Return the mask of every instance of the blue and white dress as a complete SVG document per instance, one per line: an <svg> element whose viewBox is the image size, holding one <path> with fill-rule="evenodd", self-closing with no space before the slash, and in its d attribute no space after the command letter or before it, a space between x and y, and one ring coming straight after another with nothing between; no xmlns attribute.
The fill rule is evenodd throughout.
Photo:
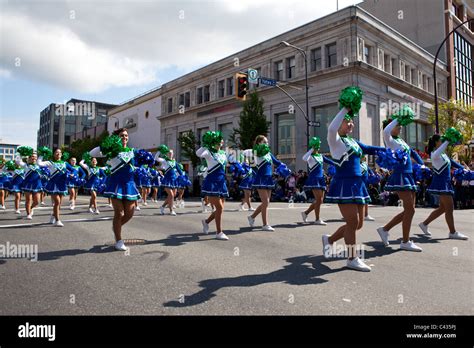
<svg viewBox="0 0 474 348"><path fill-rule="evenodd" d="M445 141L439 148L432 152L430 156L432 163L432 180L430 185L427 190L429 192L433 194L446 195L454 195L454 189L451 182L451 167L458 169L463 169L464 167L458 163L449 158L445 153L445 151L450 142Z"/></svg>
<svg viewBox="0 0 474 348"><path fill-rule="evenodd" d="M68 175L66 184L68 188L78 188L82 186L83 181L86 177L87 176L84 170L78 165L73 165L75 166L70 166L74 169Z"/></svg>
<svg viewBox="0 0 474 348"><path fill-rule="evenodd" d="M24 178L25 172L24 168L20 167L9 172L12 174L11 180L9 182L7 190L12 193L18 193L22 192L21 188Z"/></svg>
<svg viewBox="0 0 474 348"><path fill-rule="evenodd" d="M254 189L266 189L271 190L275 188L275 183L272 176L273 172L273 169L272 165L279 166L283 163L270 152L265 155L261 157L254 155L255 167L255 174L253 178L252 187ZM246 157L251 156L253 152L252 148L243 152Z"/></svg>
<svg viewBox="0 0 474 348"><path fill-rule="evenodd" d="M82 161L81 160L80 164L84 169L87 173L86 183L84 185L84 189L89 192L92 191L98 191L99 187L102 183L104 180L105 174L103 169L99 167L91 167L86 164Z"/></svg>
<svg viewBox="0 0 474 348"><path fill-rule="evenodd" d="M246 163L242 163L242 168L244 169L245 173L242 177L242 178L239 184L239 188L243 190L252 190L253 181L256 174L256 173L253 167L250 166Z"/></svg>
<svg viewBox="0 0 474 348"><path fill-rule="evenodd" d="M201 197L210 196L226 198L229 197L226 181L225 170L227 162L227 156L225 152L221 150L217 152L211 152L208 148L201 147L196 151L196 155L206 160L208 170L201 188Z"/></svg>
<svg viewBox="0 0 474 348"><path fill-rule="evenodd" d="M183 174L179 176L177 180L178 188L180 189L184 189L187 187L191 186L192 184L189 178L185 172L183 172Z"/></svg>
<svg viewBox="0 0 474 348"><path fill-rule="evenodd" d="M167 188L173 189L178 188L178 180L177 182L178 174L182 176L182 172L178 165L178 163L174 160L167 159L159 157L160 153L155 154L155 160L160 164L159 169L163 171L164 175L161 181L161 186Z"/></svg>
<svg viewBox="0 0 474 348"><path fill-rule="evenodd" d="M366 145L349 137L342 137L338 135L338 130L348 111L346 108L342 108L328 127L328 142L332 159L335 165L336 172L330 183L329 189L325 197L325 203L350 204L360 204L364 205L371 202L369 194L362 178L360 158L365 154L374 154L380 150L386 150L382 147L372 146Z"/></svg>
<svg viewBox="0 0 474 348"><path fill-rule="evenodd" d="M151 181L151 187L156 188L158 188L161 184L161 180L162 176L160 172L152 168L150 169Z"/></svg>
<svg viewBox="0 0 474 348"><path fill-rule="evenodd" d="M21 158L17 158L16 161L17 165L18 165L24 169L24 179L21 185L21 190L24 192L39 192L43 191L43 186L41 180L41 168L36 164L28 164L21 161Z"/></svg>
<svg viewBox="0 0 474 348"><path fill-rule="evenodd" d="M67 186L67 180L68 172L73 171L73 167L68 163L63 161L43 161L41 156L39 157L37 162L40 167L47 167L50 173L50 177L45 187L44 186L44 191L51 195L67 195L68 191Z"/></svg>
<svg viewBox="0 0 474 348"><path fill-rule="evenodd" d="M135 168L134 163L135 153L135 149L131 149L128 151L120 152L117 156L112 158L107 161L107 164L110 168L111 173L108 179L103 195L107 197L122 200L135 201L141 198L134 180L134 176ZM89 153L91 157L106 157L100 152L100 147L97 147L92 150Z"/></svg>
<svg viewBox="0 0 474 348"><path fill-rule="evenodd" d="M3 168L1 168L0 171L0 190L6 190L8 186L8 184L9 178L8 180L9 173Z"/></svg>
<svg viewBox="0 0 474 348"><path fill-rule="evenodd" d="M405 163L400 163L396 165L384 188L385 191L417 191L417 186L413 177L413 174L411 156L419 165L424 165L423 161L416 151L410 148L408 144L402 139L398 137L392 137L391 134L392 129L398 124L398 120L395 119L385 128L383 133L385 145L394 151L402 148L407 154L407 159Z"/></svg>
<svg viewBox="0 0 474 348"><path fill-rule="evenodd" d="M301 158L308 163L309 174L307 178L303 187L305 190L316 189L322 190L326 191L326 181L324 177L324 172L323 163L331 164L334 165L335 163L330 159L323 155L319 154L313 154L313 149L311 149Z"/></svg>

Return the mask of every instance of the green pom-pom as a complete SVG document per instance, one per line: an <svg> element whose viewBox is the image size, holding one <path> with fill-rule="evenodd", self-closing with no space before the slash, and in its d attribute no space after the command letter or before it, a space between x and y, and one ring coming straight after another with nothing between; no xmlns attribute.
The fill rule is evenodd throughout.
<svg viewBox="0 0 474 348"><path fill-rule="evenodd" d="M341 107L345 107L351 110L348 114L351 118L356 117L361 107L361 104L363 95L363 91L358 87L354 86L350 86L343 89L340 94L339 100Z"/></svg>
<svg viewBox="0 0 474 348"><path fill-rule="evenodd" d="M399 125L404 126L408 125L414 121L414 117L415 115L413 111L408 105L404 105L397 113L392 115L391 118L393 119L397 119Z"/></svg>
<svg viewBox="0 0 474 348"><path fill-rule="evenodd" d="M309 146L312 148L316 150L318 150L320 147L321 142L319 138L317 137L313 137L310 139Z"/></svg>
<svg viewBox="0 0 474 348"><path fill-rule="evenodd" d="M14 170L16 169L16 165L14 161L12 160L10 160L5 163L5 166L7 170Z"/></svg>
<svg viewBox="0 0 474 348"><path fill-rule="evenodd" d="M111 174L110 166L107 166L104 170L104 172L106 176L110 176Z"/></svg>
<svg viewBox="0 0 474 348"><path fill-rule="evenodd" d="M89 152L85 152L82 156L82 160L89 166L90 166L92 158Z"/></svg>
<svg viewBox="0 0 474 348"><path fill-rule="evenodd" d="M451 127L446 130L444 135L441 137L442 141L450 141L448 142L452 145L460 144L462 141L462 135L458 130L453 127Z"/></svg>
<svg viewBox="0 0 474 348"><path fill-rule="evenodd" d="M23 157L30 157L33 153L33 148L28 146L21 146L17 148L17 153L18 153Z"/></svg>
<svg viewBox="0 0 474 348"><path fill-rule="evenodd" d="M51 149L46 146L45 146L38 148L38 155L43 157L43 160L49 160L53 157L53 153Z"/></svg>
<svg viewBox="0 0 474 348"><path fill-rule="evenodd" d="M167 145L163 144L159 146L157 150L160 154L161 155L167 155L170 151Z"/></svg>
<svg viewBox="0 0 474 348"><path fill-rule="evenodd" d="M124 151L121 138L117 135L110 135L112 136L107 136L102 142L100 146L100 151L101 149L102 154L108 158L112 158L117 156L120 152Z"/></svg>
<svg viewBox="0 0 474 348"><path fill-rule="evenodd" d="M67 161L70 157L70 153L66 151L65 150L62 154L62 157L60 158L64 161Z"/></svg>
<svg viewBox="0 0 474 348"><path fill-rule="evenodd" d="M255 151L258 157L262 157L269 153L270 151L270 147L267 145L269 144L257 144L253 146L254 153Z"/></svg>
<svg viewBox="0 0 474 348"><path fill-rule="evenodd" d="M223 139L222 135L220 131L208 131L203 135L202 142L203 146L209 149L213 150L216 145L220 144Z"/></svg>

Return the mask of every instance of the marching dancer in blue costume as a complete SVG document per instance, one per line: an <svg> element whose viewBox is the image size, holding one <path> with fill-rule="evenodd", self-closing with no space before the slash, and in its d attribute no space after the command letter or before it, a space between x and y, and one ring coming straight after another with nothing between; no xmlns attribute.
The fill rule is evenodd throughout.
<svg viewBox="0 0 474 348"><path fill-rule="evenodd" d="M40 193L43 189L41 181L41 168L36 164L37 160L37 154L31 147L19 147L17 150L20 154L28 157L27 163L22 162L21 156L17 156L15 160L16 164L24 169L24 174L25 176L21 188L25 195L25 207L27 215L26 219L31 220L33 215L33 209L38 205Z"/></svg>
<svg viewBox="0 0 474 348"><path fill-rule="evenodd" d="M50 173L50 178L44 189L48 193L51 195L53 206L53 213L50 219L50 223L57 227L63 227L64 225L60 220L60 209L63 196L67 195L68 192L66 184L68 172L73 170L72 166L68 163L62 160L62 152L60 149L56 149L53 155L53 159L49 160L43 157L44 153L41 153L39 148L39 151L40 156L37 161L38 165L41 167L47 167Z"/></svg>
<svg viewBox="0 0 474 348"><path fill-rule="evenodd" d="M105 157L108 159L107 163L110 167L111 174L104 192L104 196L111 198L114 210L113 229L116 241L115 249L123 251L128 250L122 239L122 226L132 219L134 212L135 201L141 197L134 181L134 174L135 168L134 164L135 150L127 147L128 141L128 131L124 127L113 132L112 136L108 137L102 142L101 146L95 148L88 153L92 157Z"/></svg>
<svg viewBox="0 0 474 348"><path fill-rule="evenodd" d="M167 198L166 199L160 208L160 212L163 216L166 205L170 210L170 215L176 216L176 212L174 210L174 198L176 193L177 185L178 187L177 180L178 174L182 176L182 172L177 163L173 158L173 151L165 145L161 145L158 149L158 151L155 156L155 161L157 161L160 165L159 169L164 172L164 176L161 182L161 185L165 190L167 194Z"/></svg>
<svg viewBox="0 0 474 348"><path fill-rule="evenodd" d="M229 239L224 233L222 229L222 215L224 207L225 198L229 197L226 181L225 171L227 162L227 156L225 152L221 150L224 142L220 132L208 131L203 136L202 142L203 146L196 151L196 155L206 160L208 169L207 174L203 182L201 192L202 197L207 196L216 210L206 219L202 221L203 227L203 231L206 235L209 231L209 223L215 219L216 225L216 239L225 240Z"/></svg>
<svg viewBox="0 0 474 348"><path fill-rule="evenodd" d="M40 196L41 206L45 206L47 204L44 202L46 195L46 193L44 189L48 183L50 174L48 168L46 167L42 167L41 170L41 181L43 189L40 194Z"/></svg>
<svg viewBox="0 0 474 348"><path fill-rule="evenodd" d="M73 169L68 176L67 185L69 192L69 200L70 210L74 210L76 202L79 189L81 187L86 176L86 174L82 168L76 164L77 160L74 156L68 160Z"/></svg>
<svg viewBox="0 0 474 348"><path fill-rule="evenodd" d="M424 166L423 160L417 153L407 145L405 141L399 137L401 131L401 127L410 124L414 119L414 113L408 106L404 106L398 113L392 116L392 121L384 123L385 127L383 133L385 145L393 151L404 151L406 155L406 160L396 165L383 190L396 192L403 203L403 211L395 216L384 226L376 229L384 245L389 246L389 231L395 226L402 222L403 239L400 245L400 249L411 251L421 252L422 248L416 245L410 238L410 233L411 225L415 212L415 206L417 186L414 180L411 159L412 157L419 165Z"/></svg>
<svg viewBox="0 0 474 348"><path fill-rule="evenodd" d="M325 257L331 257L332 244L343 237L348 251L347 267L361 271L368 271L372 269L357 256L356 249L356 231L362 228L364 216L364 205L370 202L370 197L361 176L360 158L365 154L374 154L380 150L386 150L382 147L368 146L353 139L348 135L353 132L354 124L353 119L360 109L363 92L357 87L347 87L341 93L339 101L343 107L336 116L329 126L327 138L332 159L335 163L336 172L331 181L329 189L326 195L326 202L337 203L346 223L342 226L331 236L327 235L322 235L323 247L323 253Z"/></svg>
<svg viewBox="0 0 474 348"><path fill-rule="evenodd" d="M97 206L97 194L100 186L103 181L105 174L103 169L97 166L97 158L93 157L89 159L87 155L86 158L81 160L79 164L84 169L87 174L86 182L84 186L85 191L90 193L90 197L89 212L92 214L101 214Z"/></svg>
<svg viewBox="0 0 474 348"><path fill-rule="evenodd" d="M158 191L161 184L162 175L161 172L153 168L150 169L151 179L151 190L152 202L156 202L158 201L157 194L158 196Z"/></svg>
<svg viewBox="0 0 474 348"><path fill-rule="evenodd" d="M152 186L151 183L151 177L150 168L146 164L138 167L136 173L138 174L136 178L136 182L142 198L141 199L143 206L147 206L148 205L147 200L147 198L150 192Z"/></svg>
<svg viewBox="0 0 474 348"><path fill-rule="evenodd" d="M270 152L270 148L268 144L268 139L263 135L258 135L255 140L255 144L253 150L245 150L243 155L248 156L254 155L254 159L257 171L252 184L252 188L257 190L258 193L261 200L261 204L257 208L248 218L249 225L253 227L255 223L255 219L261 212L262 216L263 225L262 229L265 231L274 231L274 228L268 224L268 209L272 190L275 186L272 175L273 172L272 165L287 169L285 165L281 162Z"/></svg>
<svg viewBox="0 0 474 348"><path fill-rule="evenodd" d="M256 211L251 205L251 200L252 186L254 178L256 174L254 167L250 166L249 157L242 153L241 158L242 166L244 173L239 184L239 189L243 190L244 196L238 210L245 210L244 206L246 203L248 207L248 211Z"/></svg>
<svg viewBox="0 0 474 348"><path fill-rule="evenodd" d="M369 185L368 181L369 179L369 175L374 175L372 169L368 166L367 162L367 158L368 157L364 156L361 159L361 169L362 179L366 187L367 191L369 190ZM368 214L368 204L366 204L364 208L364 220L369 221L375 221L375 219Z"/></svg>
<svg viewBox="0 0 474 348"><path fill-rule="evenodd" d="M444 136L436 134L431 137L429 141L428 148L432 163L432 171L433 175L431 183L428 189L428 192L439 195L440 203L439 207L432 212L419 226L426 235L432 236L428 229L429 224L444 213L449 230L448 238L455 239L467 240L468 237L459 232L457 232L455 228L453 210L454 212L454 204L453 199L454 191L451 182L451 167L463 170L463 166L449 158L445 153L448 145L455 145L462 135L454 128L449 128Z"/></svg>
<svg viewBox="0 0 474 348"><path fill-rule="evenodd" d="M190 186L191 186L192 183L190 182L189 178L184 169L183 165L179 162L178 165L181 170L183 174L178 176L177 181L177 189L178 193L177 198L177 206L181 208L185 208L184 195L185 189Z"/></svg>
<svg viewBox="0 0 474 348"><path fill-rule="evenodd" d="M5 163L4 158L0 158L0 210L4 210L6 209L5 204L5 193L7 185L8 177L8 173L5 169L4 171Z"/></svg>
<svg viewBox="0 0 474 348"><path fill-rule="evenodd" d="M309 214L313 210L315 211L316 219L314 224L319 225L328 225L320 217L320 207L324 199L324 194L326 190L326 181L324 177L324 172L323 163L335 165L333 161L327 157L318 153L321 143L319 137L312 137L309 143L311 148L307 153L303 155L302 159L308 163L309 171L309 175L304 185L304 190L312 190L314 198L314 202L309 206L307 210L301 213L303 221L306 222Z"/></svg>
<svg viewBox="0 0 474 348"><path fill-rule="evenodd" d="M15 214L21 214L20 208L21 192L21 186L23 182L24 178L24 168L21 167L13 161L8 161L6 164L7 171L11 174L11 178L9 182L7 190L14 196Z"/></svg>

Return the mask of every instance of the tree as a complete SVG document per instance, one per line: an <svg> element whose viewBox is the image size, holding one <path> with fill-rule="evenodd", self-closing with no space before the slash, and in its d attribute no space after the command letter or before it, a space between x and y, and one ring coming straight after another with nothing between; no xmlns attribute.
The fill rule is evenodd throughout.
<svg viewBox="0 0 474 348"><path fill-rule="evenodd" d="M459 160L469 163L471 159L471 150L467 145L473 137L474 110L474 106L464 104L464 101L451 99L445 103L442 102L438 104L439 109L438 113L439 119L439 129L441 136L445 132L447 128L453 127L460 131L463 136L463 144L454 147L448 147L447 154L451 156L456 152ZM435 112L434 107L429 111L428 118L431 123L435 125Z"/></svg>
<svg viewBox="0 0 474 348"><path fill-rule="evenodd" d="M236 145L241 149L248 149L253 147L253 142L256 136L261 135L267 135L269 131L269 127L272 122L267 121L263 111L264 100L258 97L258 93L255 91L248 95L247 99L243 104L243 108L240 114L239 128L234 128L232 133L229 138L229 141Z"/></svg>
<svg viewBox="0 0 474 348"><path fill-rule="evenodd" d="M105 137L108 136L108 132L106 130L98 137L92 139L88 137L83 139L79 139L73 142L69 147L69 149L64 149L70 153L71 157L76 157L78 162L79 162L84 152L89 151L98 146L99 146Z"/></svg>
<svg viewBox="0 0 474 348"><path fill-rule="evenodd" d="M181 152L183 156L191 161L193 168L195 168L199 164L201 160L196 154L197 146L198 142L195 135L192 131L188 131L179 136L177 140L181 147Z"/></svg>

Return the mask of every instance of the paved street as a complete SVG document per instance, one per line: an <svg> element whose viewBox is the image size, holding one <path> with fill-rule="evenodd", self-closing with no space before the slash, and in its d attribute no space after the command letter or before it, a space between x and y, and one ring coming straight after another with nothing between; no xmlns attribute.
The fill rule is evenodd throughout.
<svg viewBox="0 0 474 348"><path fill-rule="evenodd" d="M223 224L230 241L213 240L213 234L201 234L201 219L207 215L200 213L200 202L188 202L186 208L177 210L178 216L159 216L155 203L143 208L125 228L124 239L145 239L144 243L131 245L129 255L112 249L111 210L101 198L101 213L98 217L87 212L87 197L80 197L80 204L75 211L62 209L64 228L54 228L47 224L51 207L37 209L31 222L13 214L11 201L6 205L11 209L0 213L0 244L38 244L38 262L22 259L0 259L1 285L0 314L65 315L143 315L157 314L178 315L188 314L299 315L386 314L401 315L474 314L474 285L473 210L454 211L458 230L472 237L469 241L448 240L444 218L437 220L431 225L432 238L422 237L417 225L431 210L417 209L413 225L414 239L423 249L422 253L399 251L401 226L391 230L391 247L383 247L375 229L401 209L397 207L371 207L370 212L377 222L367 222L358 234L358 242L363 243L367 261L373 272L365 273L345 269L345 260L325 260L322 255L321 234L334 232L342 224L337 205L322 205L322 216L329 224L325 227L302 223L300 213L307 204L297 204L292 208L283 203L271 203L270 222L277 231L267 232L248 227L246 213L237 211L237 203L227 202ZM256 225L261 226L260 218Z"/></svg>

